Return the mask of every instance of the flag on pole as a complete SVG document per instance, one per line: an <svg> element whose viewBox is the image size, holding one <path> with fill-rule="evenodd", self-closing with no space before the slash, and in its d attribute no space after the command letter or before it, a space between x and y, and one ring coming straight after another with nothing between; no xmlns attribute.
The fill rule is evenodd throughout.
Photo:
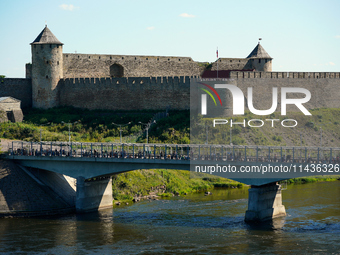
<svg viewBox="0 0 340 255"><path fill-rule="evenodd" d="M217 67L217 79L218 77L218 61L216 61ZM216 52L217 58L218 60L218 46Z"/></svg>

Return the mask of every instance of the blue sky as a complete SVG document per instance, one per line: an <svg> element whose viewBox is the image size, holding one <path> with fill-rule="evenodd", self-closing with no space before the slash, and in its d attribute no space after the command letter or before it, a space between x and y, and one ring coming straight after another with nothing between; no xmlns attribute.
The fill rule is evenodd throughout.
<svg viewBox="0 0 340 255"><path fill-rule="evenodd" d="M23 78L25 74L25 63L31 62L30 44L45 26L45 22L58 39L64 44L63 53L87 53L129 55L189 56L196 61L212 62L216 60L216 48L219 48L219 57L246 57L258 43L258 38L262 38L261 44L273 59L273 71L340 72L340 0L330 0L316 1L312 0L257 1L215 0L206 1L196 0L173 0L169 1L153 0L106 0L89 1L85 0L32 0L28 1L10 0L0 0L0 75L15 78Z"/></svg>

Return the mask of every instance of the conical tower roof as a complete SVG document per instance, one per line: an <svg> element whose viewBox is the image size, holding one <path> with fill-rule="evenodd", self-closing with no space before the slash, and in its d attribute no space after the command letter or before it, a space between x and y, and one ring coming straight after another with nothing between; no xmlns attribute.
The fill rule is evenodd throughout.
<svg viewBox="0 0 340 255"><path fill-rule="evenodd" d="M44 29L42 31L37 37L31 44L56 44L63 45L55 36L46 25Z"/></svg>
<svg viewBox="0 0 340 255"><path fill-rule="evenodd" d="M272 59L269 55L264 49L259 42L258 44L248 56L247 58L257 58Z"/></svg>

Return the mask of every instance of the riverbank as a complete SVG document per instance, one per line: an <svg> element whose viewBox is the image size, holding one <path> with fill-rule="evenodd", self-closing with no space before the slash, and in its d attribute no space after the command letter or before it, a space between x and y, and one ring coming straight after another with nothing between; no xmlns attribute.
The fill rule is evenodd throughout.
<svg viewBox="0 0 340 255"><path fill-rule="evenodd" d="M202 176L202 178L191 178L190 173L191 172L185 171L158 169L153 169L151 170L137 170L113 176L113 196L116 201L124 202L138 200L152 196L168 197L184 195L186 194L211 190L215 187L232 188L244 187L244 184L228 179L211 176Z"/></svg>
<svg viewBox="0 0 340 255"><path fill-rule="evenodd" d="M287 180L287 183L290 184L301 184L319 182L337 181L340 181L340 175L326 175L322 176L315 176L305 177L295 178Z"/></svg>
<svg viewBox="0 0 340 255"><path fill-rule="evenodd" d="M230 189L241 188L247 185L232 180L208 175L210 176L199 178L191 178L189 171L177 171L161 169L155 169L153 170L139 170L125 173L113 176L113 196L115 204L124 203L146 199L155 199L158 197L166 197L181 196L194 193L210 191L215 188L223 188ZM317 182L336 181L340 179L340 175L329 175L325 176L315 176L290 179L285 182L288 184L301 184Z"/></svg>

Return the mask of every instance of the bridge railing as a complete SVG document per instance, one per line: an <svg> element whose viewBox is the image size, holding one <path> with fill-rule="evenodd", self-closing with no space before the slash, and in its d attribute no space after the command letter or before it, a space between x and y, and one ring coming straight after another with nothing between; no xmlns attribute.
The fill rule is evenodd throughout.
<svg viewBox="0 0 340 255"><path fill-rule="evenodd" d="M107 158L127 158L150 159L177 160L193 160L228 161L251 162L275 162L298 163L340 163L340 147L315 147L271 146L233 145L224 145L170 144L152 144L130 143L78 143L56 142L35 142L13 141L8 150L9 155L17 156L16 155L32 157L73 157L86 158L90 157Z"/></svg>

